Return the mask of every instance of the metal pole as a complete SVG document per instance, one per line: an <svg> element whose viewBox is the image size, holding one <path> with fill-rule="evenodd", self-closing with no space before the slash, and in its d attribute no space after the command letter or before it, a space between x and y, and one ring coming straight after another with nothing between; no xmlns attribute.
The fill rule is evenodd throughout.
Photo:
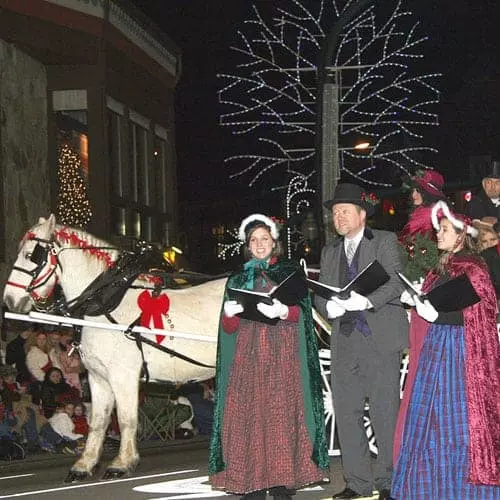
<svg viewBox="0 0 500 500"><path fill-rule="evenodd" d="M340 178L338 126L339 120L339 90L338 81L339 71L329 72L323 85L321 109L322 107L321 146L322 167L321 184L321 207L325 201L333 198L335 188ZM331 212L327 210L322 210L322 224L324 231L325 244L332 238Z"/></svg>
<svg viewBox="0 0 500 500"><path fill-rule="evenodd" d="M324 242L326 243L332 239L333 235L331 228L331 214L325 212L323 208L323 202L332 198L340 177L338 134L339 126L339 89L342 67L333 68L332 64L343 29L349 23L375 0L359 0L342 12L334 26L325 39L324 45L319 59L318 70L316 137L316 151L318 179L317 220L322 221L323 227Z"/></svg>
<svg viewBox="0 0 500 500"><path fill-rule="evenodd" d="M44 313L32 312L28 314L22 314L5 312L3 316L7 319L21 320L20 321L66 326L78 326L123 332L129 329L131 325L98 322L82 319ZM166 337L177 338L213 343L217 343L217 335L213 337L191 333L178 332L173 330L168 330L153 328L149 328L138 326L134 326L130 331L134 333L139 333L142 335L162 335Z"/></svg>

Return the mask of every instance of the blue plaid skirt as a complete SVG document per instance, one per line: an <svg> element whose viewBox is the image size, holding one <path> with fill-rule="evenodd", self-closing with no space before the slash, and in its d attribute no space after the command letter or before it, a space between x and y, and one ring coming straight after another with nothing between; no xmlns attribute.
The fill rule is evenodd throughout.
<svg viewBox="0 0 500 500"><path fill-rule="evenodd" d="M431 500L483 500L500 499L500 486L473 485L468 482L468 447L469 441L465 386L465 363L464 330L463 326L433 324L429 329L422 350L406 419L400 456L393 473L392 496L398 500L426 499Z"/></svg>

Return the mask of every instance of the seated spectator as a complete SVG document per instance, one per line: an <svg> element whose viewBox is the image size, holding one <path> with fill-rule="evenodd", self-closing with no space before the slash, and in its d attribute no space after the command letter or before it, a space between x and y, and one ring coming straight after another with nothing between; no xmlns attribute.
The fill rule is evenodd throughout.
<svg viewBox="0 0 500 500"><path fill-rule="evenodd" d="M54 348L48 339L47 334L41 331L37 331L30 333L25 343L26 359L26 363L32 377L32 384L30 390L33 395L35 404L37 395L36 391L44 380L46 373L53 367L59 368L59 363Z"/></svg>
<svg viewBox="0 0 500 500"><path fill-rule="evenodd" d="M72 419L74 424L74 432L78 434L83 434L81 435L87 436L89 431L89 426L87 418L85 414L86 409L84 403L77 403L74 407L74 411Z"/></svg>
<svg viewBox="0 0 500 500"><path fill-rule="evenodd" d="M43 413L46 418L51 418L54 413L58 402L79 401L78 393L68 384L66 382L60 369L55 367L50 369L46 375L41 388L41 402Z"/></svg>
<svg viewBox="0 0 500 500"><path fill-rule="evenodd" d="M72 350L73 331L60 330L58 337L58 341L55 345L55 348L60 367L67 383L73 387L78 392L80 399L82 396L82 389L80 379L80 374L82 370L81 362L78 350Z"/></svg>
<svg viewBox="0 0 500 500"><path fill-rule="evenodd" d="M11 460L24 458L24 450L18 441L18 437L15 433L14 428L16 424L16 419L12 412L7 410L0 397L0 459Z"/></svg>
<svg viewBox="0 0 500 500"><path fill-rule="evenodd" d="M15 421L14 427L12 429L18 439L26 448L30 452L37 451L40 447L38 431L46 421L40 414L38 406L33 405L31 395L26 394L26 387L17 382L15 368L4 366L0 368L0 393L5 405L7 411L11 413Z"/></svg>
<svg viewBox="0 0 500 500"><path fill-rule="evenodd" d="M56 432L66 440L75 441L84 437L84 435L75 433L74 429L75 425L72 419L74 408L74 403L64 402L66 403L57 403L55 413L49 418L49 422L54 431Z"/></svg>
<svg viewBox="0 0 500 500"><path fill-rule="evenodd" d="M3 383L0 381L0 438L15 439L14 428L16 420L11 410L9 410L7 405L4 399Z"/></svg>
<svg viewBox="0 0 500 500"><path fill-rule="evenodd" d="M213 379L212 379L198 383L193 383L187 384L180 389L179 392L185 395L191 403L193 408L194 418L193 422L197 432L201 435L210 435L213 421L214 395Z"/></svg>
<svg viewBox="0 0 500 500"><path fill-rule="evenodd" d="M40 432L44 424L47 424L47 419L40 413L40 408L32 403L30 395L26 394L21 396L20 401L13 402L13 413L17 421L15 427L15 431L28 452L35 452L41 449Z"/></svg>
<svg viewBox="0 0 500 500"><path fill-rule="evenodd" d="M12 340L7 344L6 351L6 364L15 366L17 374L16 380L22 384L30 384L32 376L26 364L26 358L25 343L27 339L34 330L33 326L29 327L30 328L25 329L18 334L17 337Z"/></svg>
<svg viewBox="0 0 500 500"><path fill-rule="evenodd" d="M2 365L0 368L0 393L4 404L8 411L12 411L12 402L20 400L22 394L26 392L26 388L20 385L16 380L16 376L17 374L16 369L8 365Z"/></svg>

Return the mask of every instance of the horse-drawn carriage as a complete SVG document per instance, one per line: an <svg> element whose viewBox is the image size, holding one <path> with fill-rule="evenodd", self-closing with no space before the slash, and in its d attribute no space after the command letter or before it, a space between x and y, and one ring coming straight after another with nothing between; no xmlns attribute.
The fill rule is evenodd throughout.
<svg viewBox="0 0 500 500"><path fill-rule="evenodd" d="M125 474L137 465L139 458L137 447L138 402L137 396L142 371L152 379L181 383L214 377L218 324L226 277L207 280L194 286L183 286L176 281L175 273L170 273L169 289L165 289L165 273L145 274L137 263L137 255L132 259L120 260L119 250L81 230L58 226L53 215L32 227L23 238L17 259L5 287L4 302L10 311L6 316L15 319L73 325L82 328L81 343L77 346L88 371L92 397L91 428L83 454L72 467L67 480L72 481L84 479L91 475L99 459L112 409L116 407L121 436L119 452L108 467L104 477L111 478ZM319 349L324 389L325 417L330 434L330 454L339 454L334 441L335 419L331 401L329 349ZM43 310L57 285L62 289L64 300L58 304L58 314L49 315L45 312L32 312L33 308ZM318 332L329 327L315 314ZM369 421L366 421L367 433L371 432ZM372 436L372 449L376 451Z"/></svg>

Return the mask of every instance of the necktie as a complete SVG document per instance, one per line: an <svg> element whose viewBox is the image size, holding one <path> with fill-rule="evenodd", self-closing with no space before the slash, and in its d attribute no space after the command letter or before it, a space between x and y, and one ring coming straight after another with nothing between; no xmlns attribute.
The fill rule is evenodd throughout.
<svg viewBox="0 0 500 500"><path fill-rule="evenodd" d="M355 254L356 250L356 245L354 240L347 240L346 251L346 255L348 264L350 265Z"/></svg>

